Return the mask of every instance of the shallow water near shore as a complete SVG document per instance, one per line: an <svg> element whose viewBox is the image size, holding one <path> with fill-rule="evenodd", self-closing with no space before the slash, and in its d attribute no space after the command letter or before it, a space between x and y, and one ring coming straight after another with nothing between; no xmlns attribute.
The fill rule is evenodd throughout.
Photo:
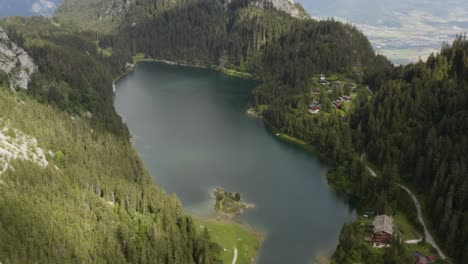
<svg viewBox="0 0 468 264"><path fill-rule="evenodd" d="M117 110L129 127L136 147L156 182L169 193L176 193L183 203L188 213L204 217L212 217L214 213L212 191L216 187L221 187L228 191L241 193L243 199L257 205L239 217L239 221L244 222L266 235L258 257L258 263L317 263L335 249L342 224L355 219L355 212L342 196L335 194L325 180L326 168L315 155L287 142L280 140L265 127L262 120L250 117L246 113L251 91L258 83L225 75L217 71L151 62L138 63L135 70L117 82L115 104Z"/></svg>

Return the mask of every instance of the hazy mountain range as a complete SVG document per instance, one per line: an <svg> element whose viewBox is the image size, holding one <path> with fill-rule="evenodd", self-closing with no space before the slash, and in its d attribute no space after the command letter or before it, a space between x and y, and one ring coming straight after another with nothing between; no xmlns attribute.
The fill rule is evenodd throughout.
<svg viewBox="0 0 468 264"><path fill-rule="evenodd" d="M426 0L383 0L379 1L365 0L295 0L302 4L313 17L324 19L333 17L338 20L354 23L368 35L377 52L383 53L396 63L405 63L416 60L420 57L424 59L431 52L439 50L442 42L451 42L457 34L468 32L468 0L448 0L444 1ZM62 0L0 0L0 16L19 15L23 16L36 15L51 15Z"/></svg>
<svg viewBox="0 0 468 264"><path fill-rule="evenodd" d="M417 60L419 56L424 59L430 52L438 50L443 42L452 42L456 34L468 33L468 0L448 0L444 1L430 0L321 0L298 0L312 16L318 18L333 18L354 23L368 35L376 50L386 55L398 64Z"/></svg>

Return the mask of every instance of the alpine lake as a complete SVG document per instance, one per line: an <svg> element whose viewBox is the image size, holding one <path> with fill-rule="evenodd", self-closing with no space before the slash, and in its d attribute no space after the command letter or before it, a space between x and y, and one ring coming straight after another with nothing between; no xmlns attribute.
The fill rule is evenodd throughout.
<svg viewBox="0 0 468 264"><path fill-rule="evenodd" d="M119 80L116 85L115 106L132 133L133 142L157 184L171 194L175 193L181 200L187 213L197 218L216 219L214 191L218 188L241 195L242 199L255 205L232 219L248 226L264 235L263 240L256 262L261 264L308 263L323 263L331 255L337 244L340 231L344 223L354 220L356 216L355 210L345 198L333 191L326 181L326 167L315 154L280 138L266 127L262 120L246 114L251 93L258 82L229 76L214 70L152 62L137 63L134 70Z"/></svg>

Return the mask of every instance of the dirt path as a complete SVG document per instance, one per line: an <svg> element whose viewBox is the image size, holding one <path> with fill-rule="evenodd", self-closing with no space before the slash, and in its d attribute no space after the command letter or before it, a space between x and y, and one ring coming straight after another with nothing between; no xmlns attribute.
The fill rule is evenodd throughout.
<svg viewBox="0 0 468 264"><path fill-rule="evenodd" d="M434 240L432 236L426 226L423 218L421 206L416 196L412 193L410 189L400 184L399 186L407 192L411 197L416 207L417 211L418 219L422 225L424 229L424 234L426 242L432 245L437 251L439 255L442 259L446 259L446 257Z"/></svg>
<svg viewBox="0 0 468 264"><path fill-rule="evenodd" d="M424 229L424 236L427 243L428 243L435 248L439 255L442 259L446 259L446 257L434 240L432 236L426 226L424 222L423 216L422 213L421 205L416 196L412 193L410 189L403 185L399 184L398 184L401 188L405 190L411 197L415 205L417 212L419 222L421 223ZM368 170L372 177L377 177L377 175L375 171L366 164L364 162L365 154L361 154L361 162L363 162L367 170Z"/></svg>
<svg viewBox="0 0 468 264"><path fill-rule="evenodd" d="M233 259L232 264L236 264L238 255L238 250L236 247L234 250L234 255Z"/></svg>
<svg viewBox="0 0 468 264"><path fill-rule="evenodd" d="M367 170L368 170L372 177L377 177L377 176L376 172L372 169L364 162L364 157L365 159L366 154L362 154L360 158L360 160L363 164L364 163L365 166Z"/></svg>

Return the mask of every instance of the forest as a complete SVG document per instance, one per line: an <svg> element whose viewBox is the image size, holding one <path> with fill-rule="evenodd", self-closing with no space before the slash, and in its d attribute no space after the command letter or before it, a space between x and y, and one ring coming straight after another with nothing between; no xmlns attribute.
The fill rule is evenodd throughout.
<svg viewBox="0 0 468 264"><path fill-rule="evenodd" d="M49 166L43 168L29 161L12 161L12 169L1 175L0 216L0 257L3 263L156 263L219 263L219 246L211 241L209 233L197 231L192 218L184 214L181 204L177 197L168 195L155 184L130 142L128 129L114 110L113 101L112 82L125 66L125 51L119 52L119 56L108 56L98 52L94 35L90 33L77 34L76 28L55 25L48 18L11 18L2 19L0 23L11 39L26 49L39 67L39 72L35 73L28 91L10 91L7 75L0 74L0 118L16 129L36 138L39 146L47 151Z"/></svg>
<svg viewBox="0 0 468 264"><path fill-rule="evenodd" d="M299 108L305 113L309 99L307 87L302 92L302 96L289 93L281 94L279 102L255 101L269 106L264 112L264 116L268 123L278 130L304 140L314 146L331 167L328 177L331 183L337 188L359 198L364 205L392 215L399 208L403 208L405 212L415 219L414 209L405 205L401 198L406 194L396 184L403 183L412 187L420 196L427 207L426 215L438 241L457 264L468 257L468 204L467 193L468 182L466 165L468 160L466 154L467 146L468 102L467 62L468 42L464 36L460 36L450 45L445 45L438 54L432 54L427 61L395 68L386 66L368 75L380 76L377 82L368 82L375 94L371 97L362 91L358 93L352 111L345 117L335 113L314 116L297 114ZM363 153L372 164L382 169L382 178L371 177L361 162ZM279 81L269 85L275 87L287 86L283 82ZM352 233L351 226L342 231ZM266 93L276 98L275 93Z"/></svg>
<svg viewBox="0 0 468 264"><path fill-rule="evenodd" d="M98 263L102 262L121 263L216 263L218 246L210 241L209 234L197 232L191 218L184 215L180 201L175 196L169 196L156 186L129 141L110 132L94 130L88 118L68 114L51 105L45 105L22 93L14 93L6 87L0 87L0 116L10 126L36 138L39 146L47 151L48 166L44 168L32 162L16 160L11 164L14 168L1 175L0 213L0 256L3 263Z"/></svg>
<svg viewBox="0 0 468 264"><path fill-rule="evenodd" d="M395 75L376 88L377 92L372 103L361 118L365 152L369 154L371 161L383 167L396 167L397 172L396 177L390 176L392 182L408 182L420 193L428 207L427 215L438 239L455 261L460 263L468 257L468 184L467 170L468 158L466 154L468 147L468 42L465 36L460 36L450 45L445 45L438 54L432 54L427 61L395 68Z"/></svg>
<svg viewBox="0 0 468 264"><path fill-rule="evenodd" d="M111 210L104 216L93 216L89 221L95 226L114 218L122 223L122 228L114 229L109 225L101 225L103 235L93 237L99 246L104 238L114 243L113 249L131 263L137 255L148 260L152 253L163 262L179 258L182 262L211 263L216 260L216 247L209 242L209 234L194 234L192 221L183 215L176 198L169 198L152 183L143 193L142 186L151 179L128 142L129 132L113 109L112 80L125 71L125 64L132 61L132 55L143 53L149 58L170 60L198 65L215 66L251 73L263 82L252 94L251 105L257 109L262 108L265 121L272 129L294 136L314 146L330 167L328 178L335 188L360 199L364 205L389 214L401 207L411 217L415 217L397 186L400 182L409 185L422 198L431 227L444 250L457 264L468 258L468 181L467 177L468 121L468 42L463 35L424 62L395 67L384 57L375 54L369 40L354 26L331 20L325 21L293 18L268 6L261 8L252 6L245 0L224 1L212 0L181 1L140 0L131 5L125 2L65 0L54 18L8 18L0 21L11 39L27 50L39 67L26 96L39 110L44 103L56 116L64 112L82 118L88 110L93 117L85 122L96 134L83 133L87 141L97 141L96 151L81 144L81 149L67 150L68 154L81 153L60 168L69 178L59 178L54 171L40 172L45 184L50 179L75 195L76 203L81 203L80 197L88 197L87 203L97 203L99 197L115 201L119 210ZM311 100L310 90L314 76L322 73L342 75L370 88L373 96L363 89L358 90L351 111L345 116L335 113L325 113L315 116L297 113L306 110ZM1 254L12 260L25 260L37 255L47 258L60 250L43 243L42 252L29 251L19 252L13 247L2 249ZM75 259L95 258L106 259L105 252L69 245L68 257ZM383 168L382 178L372 178L361 162L363 153L373 165ZM166 249L150 251L146 246L157 240L162 238ZM45 204L64 207L41 189ZM11 207L5 217L20 218L19 207ZM353 245L339 245L340 255L352 253ZM89 156L102 157L120 155L108 164ZM15 173L32 174L26 165L18 164ZM118 142L122 148L104 151L98 145L108 146ZM353 227L345 226L342 234L353 235ZM62 144L75 148L64 140L48 147L53 149ZM24 195L38 191L19 184L25 188ZM112 169L112 163L127 167L121 170ZM30 223L23 223L37 229L30 232L44 230ZM87 171L77 174L88 161ZM0 74L0 85L8 81ZM90 228L85 221L79 230ZM48 214L37 214L44 221ZM20 231L13 226L9 234ZM60 234L50 239L64 239ZM407 257L395 251L395 256ZM62 217L74 212L65 211ZM16 233L18 239L26 236ZM28 128L17 125L27 132Z"/></svg>

